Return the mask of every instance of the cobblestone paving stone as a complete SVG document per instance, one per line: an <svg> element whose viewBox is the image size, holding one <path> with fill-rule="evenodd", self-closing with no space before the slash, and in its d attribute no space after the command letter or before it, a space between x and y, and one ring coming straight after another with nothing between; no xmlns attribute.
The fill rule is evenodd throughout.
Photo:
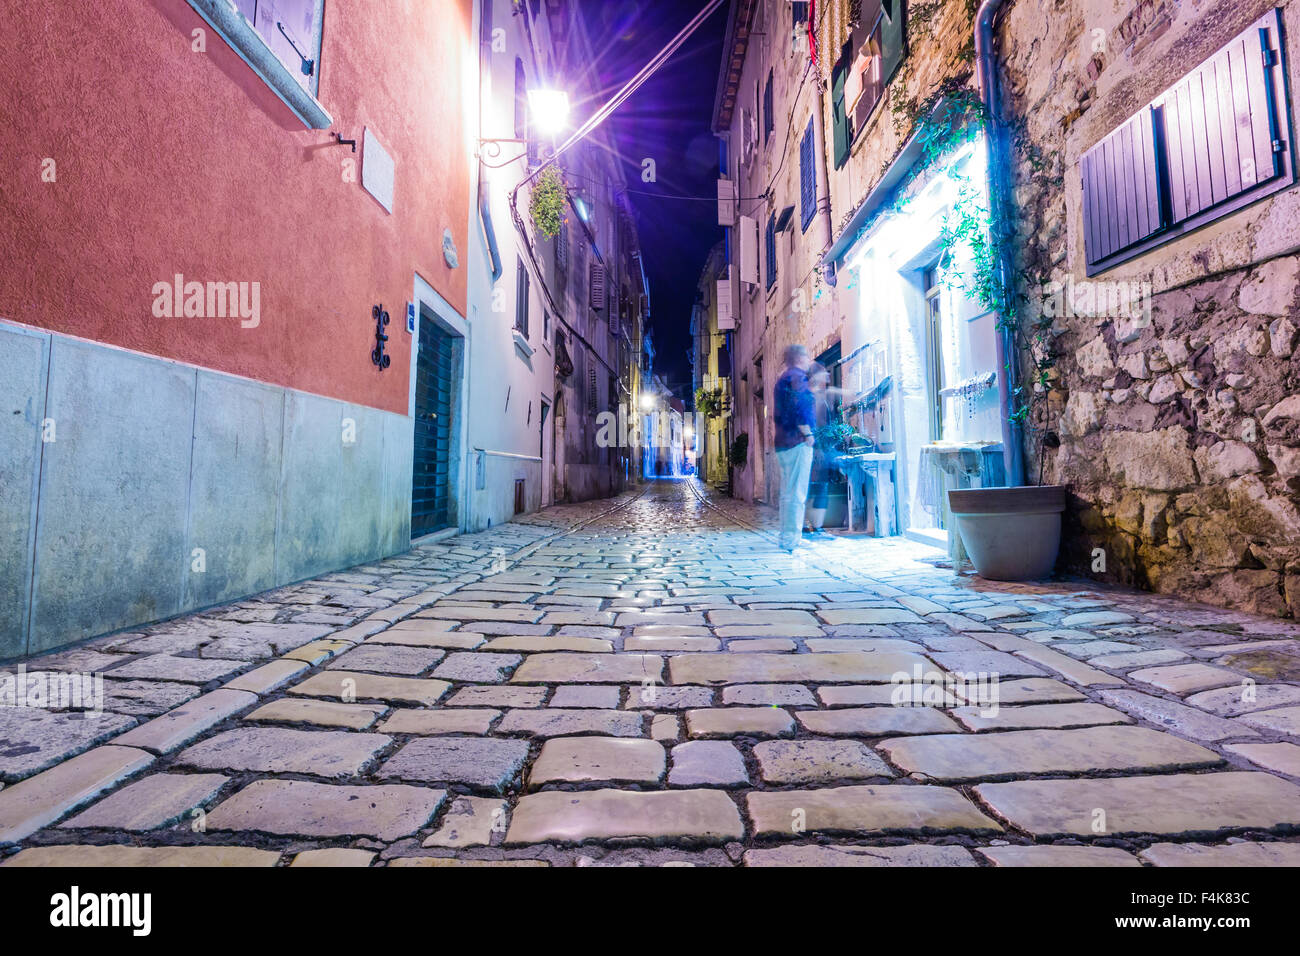
<svg viewBox="0 0 1300 956"><path fill-rule="evenodd" d="M656 483L607 501L560 506L481 533L454 537L386 559L26 662L28 673L93 671L104 676L105 714L0 708L0 865L172 865L1233 866L1300 865L1300 624L1074 580L1002 585L946 570L941 553L908 540L843 537L808 543L791 555L775 548L771 511L717 496L693 482Z"/></svg>

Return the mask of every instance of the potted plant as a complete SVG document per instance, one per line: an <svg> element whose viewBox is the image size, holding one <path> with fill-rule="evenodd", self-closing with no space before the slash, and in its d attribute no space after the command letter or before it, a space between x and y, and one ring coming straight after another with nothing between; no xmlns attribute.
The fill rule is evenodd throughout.
<svg viewBox="0 0 1300 956"><path fill-rule="evenodd" d="M990 121L982 104L971 109L963 105L959 112L974 115L973 123L983 128L994 147L985 184L959 180L956 197L941 226L940 243L951 261L953 250L962 246L971 253L972 274L955 276L983 306L997 315L998 361L1008 378L1006 421L1002 438L1018 465L1025 432L1030 430L1039 450L1038 485L948 490L948 502L961 542L978 575L991 580L1018 581L1042 579L1051 575L1059 552L1066 488L1059 485L1042 486L1044 450L1059 446L1059 438L1046 427L1047 400L1052 389L1055 355L1050 334L1051 320L1040 311L1027 326L1020 321L1020 309L1029 302L1014 260L1014 229L1010 216L1010 187L1005 178L1010 162L1000 149L1009 133ZM1020 383L1021 369L1031 369L1033 378L1028 389ZM946 118L949 125L960 118L949 113ZM985 202L984 186L992 202Z"/></svg>

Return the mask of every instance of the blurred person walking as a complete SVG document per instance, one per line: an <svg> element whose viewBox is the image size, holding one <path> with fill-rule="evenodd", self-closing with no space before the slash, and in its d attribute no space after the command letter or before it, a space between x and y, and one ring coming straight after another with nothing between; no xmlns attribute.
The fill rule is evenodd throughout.
<svg viewBox="0 0 1300 956"><path fill-rule="evenodd" d="M814 397L810 388L807 371L811 364L808 350L803 345L791 345L786 348L784 355L784 371L778 379L773 392L774 412L774 446L780 472L779 507L780 523L780 548L792 552L800 542L812 463L816 422Z"/></svg>

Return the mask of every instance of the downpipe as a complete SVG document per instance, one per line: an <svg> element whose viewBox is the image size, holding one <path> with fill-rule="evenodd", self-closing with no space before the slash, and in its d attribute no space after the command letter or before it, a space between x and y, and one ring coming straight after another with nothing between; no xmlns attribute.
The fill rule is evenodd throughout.
<svg viewBox="0 0 1300 956"><path fill-rule="evenodd" d="M1006 132L999 120L998 64L994 48L993 25L998 14L1005 5L1005 0L983 0L975 16L975 46L981 98L987 119L986 137L988 184L991 218L991 237L996 251L997 265L1004 302L1010 302L1015 289L1015 265L1013 249L1012 210L1009 179L1010 159L1007 150ZM1014 306L998 315L998 334L996 338L996 359L1004 372L997 378L1006 483L1010 486L1022 486L1025 482L1023 427L1011 418L1013 398L1020 384L1020 361L1014 327L1016 317Z"/></svg>

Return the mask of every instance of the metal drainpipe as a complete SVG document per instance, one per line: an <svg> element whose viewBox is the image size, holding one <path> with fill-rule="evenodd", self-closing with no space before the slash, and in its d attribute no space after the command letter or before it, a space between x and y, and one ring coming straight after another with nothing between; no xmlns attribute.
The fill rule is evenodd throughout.
<svg viewBox="0 0 1300 956"><path fill-rule="evenodd" d="M987 117L986 137L988 180L992 229L1002 287L1009 293L1015 289L1015 267L1012 243L1010 186L1007 180L1010 159L1006 154L1005 132L998 118L998 78L996 54L994 50L993 23L1006 0L984 0L975 17L975 46L980 82L981 97ZM998 316L997 360L1004 373L997 377L1007 486L1019 486L1025 484L1023 434L1021 426L1011 421L1011 401L1020 379L1019 356L1012 324L1015 314Z"/></svg>
<svg viewBox="0 0 1300 956"><path fill-rule="evenodd" d="M825 117L824 102L824 92L819 74L814 84L815 96L814 142L815 164L815 171L817 182L817 211L821 236L819 259L824 256L831 246L833 235L828 171L826 156L824 122ZM823 276L832 287L836 284L836 276L833 264L829 264L824 267Z"/></svg>

